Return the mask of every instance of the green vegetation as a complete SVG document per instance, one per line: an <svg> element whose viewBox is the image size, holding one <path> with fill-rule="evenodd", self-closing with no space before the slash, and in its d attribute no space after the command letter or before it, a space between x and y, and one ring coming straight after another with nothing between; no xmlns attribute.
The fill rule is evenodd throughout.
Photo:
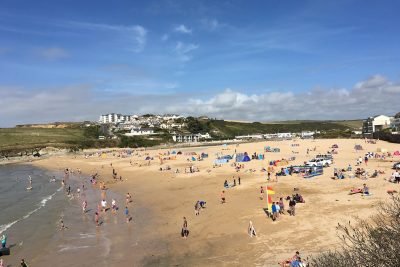
<svg viewBox="0 0 400 267"><path fill-rule="evenodd" d="M22 147L47 146L61 147L64 146L68 147L73 142L81 140L83 137L84 132L82 128L77 128L73 129L67 128L0 128L0 149L6 149Z"/></svg>
<svg viewBox="0 0 400 267"><path fill-rule="evenodd" d="M351 132L347 131L358 127L358 125L351 122L347 123L347 121L340 122L322 121L298 121L274 123L264 123L256 122L250 123L219 120L199 120L195 118L189 117L187 123L187 131L194 133L200 133L209 132L215 138L233 138L238 135L243 135L259 133L262 134L268 133L291 132L314 131L316 130L321 131L331 131L331 137L338 137L335 132L340 132L342 137L350 136Z"/></svg>
<svg viewBox="0 0 400 267"><path fill-rule="evenodd" d="M138 137L134 136L133 137L121 136L120 141L118 145L118 147L124 148L125 147L135 148L140 147L149 147L153 146L158 145L161 143L159 139L155 140L146 139L142 137Z"/></svg>
<svg viewBox="0 0 400 267"><path fill-rule="evenodd" d="M343 267L352 266L356 267L373 266L381 267L390 266L400 266L400 254L398 253L400 248L400 218L399 214L400 206L400 196L396 193L392 198L390 202L384 204L380 204L377 208L377 214L371 218L365 219L358 219L358 224L344 223L346 224L338 224L337 228L339 237L341 241L341 249L335 251L331 251L320 254L313 257L310 262L310 266L321 267Z"/></svg>

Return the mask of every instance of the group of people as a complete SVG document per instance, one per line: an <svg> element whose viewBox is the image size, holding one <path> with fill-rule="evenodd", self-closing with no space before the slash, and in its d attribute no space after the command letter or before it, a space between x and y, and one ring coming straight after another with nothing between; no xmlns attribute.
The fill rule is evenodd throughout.
<svg viewBox="0 0 400 267"><path fill-rule="evenodd" d="M225 189L226 188L233 187L237 185L236 183L236 179L233 175L233 179L232 177L233 181L231 185L230 185L227 180L225 180L223 185ZM241 185L241 179L239 175L238 180L238 185Z"/></svg>

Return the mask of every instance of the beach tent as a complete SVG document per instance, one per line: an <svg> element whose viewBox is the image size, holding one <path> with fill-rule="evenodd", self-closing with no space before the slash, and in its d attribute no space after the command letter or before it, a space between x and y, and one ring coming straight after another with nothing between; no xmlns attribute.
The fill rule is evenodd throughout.
<svg viewBox="0 0 400 267"><path fill-rule="evenodd" d="M182 152L180 151L177 152L178 155L182 155Z"/></svg>
<svg viewBox="0 0 400 267"><path fill-rule="evenodd" d="M249 162L251 160L246 151L244 154L244 156L242 162Z"/></svg>
<svg viewBox="0 0 400 267"><path fill-rule="evenodd" d="M192 156L192 161L196 161L196 158Z"/></svg>
<svg viewBox="0 0 400 267"><path fill-rule="evenodd" d="M356 150L363 150L363 147L360 145L355 145L354 148Z"/></svg>
<svg viewBox="0 0 400 267"><path fill-rule="evenodd" d="M153 159L149 156L148 156L144 159L147 160L151 160Z"/></svg>
<svg viewBox="0 0 400 267"><path fill-rule="evenodd" d="M217 159L213 162L216 164L224 164L229 162L229 160L227 159L220 158L222 159Z"/></svg>
<svg viewBox="0 0 400 267"><path fill-rule="evenodd" d="M204 158L208 158L208 154L207 154L203 152L202 154L201 152L201 157Z"/></svg>
<svg viewBox="0 0 400 267"><path fill-rule="evenodd" d="M176 154L176 151L172 151L171 154Z"/></svg>
<svg viewBox="0 0 400 267"><path fill-rule="evenodd" d="M235 157L236 161L237 162L242 162L244 157L244 154L242 153L238 153L238 155L237 153Z"/></svg>
<svg viewBox="0 0 400 267"><path fill-rule="evenodd" d="M249 162L251 160L247 153L247 152L243 153L238 153L236 156L236 162Z"/></svg>
<svg viewBox="0 0 400 267"><path fill-rule="evenodd" d="M221 159L225 159L230 160L234 158L230 155L225 155L219 158Z"/></svg>
<svg viewBox="0 0 400 267"><path fill-rule="evenodd" d="M373 152L367 152L365 155L366 157L371 158L375 155L374 154Z"/></svg>

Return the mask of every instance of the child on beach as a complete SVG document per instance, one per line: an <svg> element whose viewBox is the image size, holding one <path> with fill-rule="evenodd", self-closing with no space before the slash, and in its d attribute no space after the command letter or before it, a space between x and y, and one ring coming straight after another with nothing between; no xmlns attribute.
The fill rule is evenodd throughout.
<svg viewBox="0 0 400 267"><path fill-rule="evenodd" d="M225 195L225 191L222 191L220 197L221 195L221 204L226 203Z"/></svg>
<svg viewBox="0 0 400 267"><path fill-rule="evenodd" d="M263 186L260 186L260 200L263 200L264 190Z"/></svg>

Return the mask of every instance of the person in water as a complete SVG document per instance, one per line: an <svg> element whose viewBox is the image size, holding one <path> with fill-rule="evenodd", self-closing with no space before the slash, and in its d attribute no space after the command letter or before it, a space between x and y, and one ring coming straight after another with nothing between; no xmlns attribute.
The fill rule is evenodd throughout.
<svg viewBox="0 0 400 267"><path fill-rule="evenodd" d="M21 258L21 262L20 266L23 267L28 267L28 266L23 258L22 260Z"/></svg>
<svg viewBox="0 0 400 267"><path fill-rule="evenodd" d="M7 239L7 235L5 234L3 234L1 240L1 244L2 248L5 248L6 246Z"/></svg>

